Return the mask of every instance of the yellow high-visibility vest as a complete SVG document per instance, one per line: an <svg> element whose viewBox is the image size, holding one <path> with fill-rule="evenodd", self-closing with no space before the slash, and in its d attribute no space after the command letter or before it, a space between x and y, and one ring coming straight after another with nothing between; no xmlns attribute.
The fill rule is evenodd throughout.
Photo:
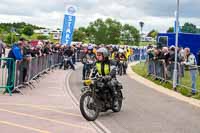
<svg viewBox="0 0 200 133"><path fill-rule="evenodd" d="M99 62L96 63L96 68L99 74L104 76L105 75L111 74L110 73L110 68L109 64L104 64L104 67L103 65L102 67L103 63Z"/></svg>

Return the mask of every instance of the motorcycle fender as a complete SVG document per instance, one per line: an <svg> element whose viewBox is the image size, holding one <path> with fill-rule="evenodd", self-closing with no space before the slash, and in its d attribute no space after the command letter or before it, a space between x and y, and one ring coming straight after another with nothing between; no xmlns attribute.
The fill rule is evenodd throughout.
<svg viewBox="0 0 200 133"><path fill-rule="evenodd" d="M91 90L87 85L85 88L84 86L81 90L82 94L89 92L91 92Z"/></svg>
<svg viewBox="0 0 200 133"><path fill-rule="evenodd" d="M117 86L118 89L121 90L123 89L123 87L121 83L118 83Z"/></svg>

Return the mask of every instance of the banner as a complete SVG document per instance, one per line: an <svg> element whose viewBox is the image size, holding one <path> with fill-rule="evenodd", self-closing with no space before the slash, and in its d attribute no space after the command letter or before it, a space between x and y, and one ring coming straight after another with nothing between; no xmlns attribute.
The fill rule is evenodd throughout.
<svg viewBox="0 0 200 133"><path fill-rule="evenodd" d="M64 16L63 29L62 29L61 44L64 45L71 45L72 40L73 36L74 29L75 23L75 19L76 19L75 15L76 11L76 7L74 6L67 6L65 15Z"/></svg>

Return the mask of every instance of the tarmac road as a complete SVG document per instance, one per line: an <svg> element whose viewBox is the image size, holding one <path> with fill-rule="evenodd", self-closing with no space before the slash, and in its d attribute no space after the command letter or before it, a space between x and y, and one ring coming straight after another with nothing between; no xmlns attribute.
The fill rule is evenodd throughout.
<svg viewBox="0 0 200 133"><path fill-rule="evenodd" d="M103 113L99 116L98 120L107 128L114 133L200 133L200 108L194 106L171 97L156 91L148 87L148 84L141 84L127 76L117 77L122 83L124 88L123 93L125 97L123 104L122 111L118 113L106 112L108 113ZM79 100L80 96L80 88L82 87L81 78L82 73L81 68L72 73L69 83L70 84L70 88L75 97Z"/></svg>

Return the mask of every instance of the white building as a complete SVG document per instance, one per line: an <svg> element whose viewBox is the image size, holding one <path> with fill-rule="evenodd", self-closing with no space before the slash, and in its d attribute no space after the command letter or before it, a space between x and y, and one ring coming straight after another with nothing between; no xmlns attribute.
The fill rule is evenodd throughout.
<svg viewBox="0 0 200 133"><path fill-rule="evenodd" d="M53 39L55 40L59 40L61 36L61 30L57 30L45 29L40 29L38 30L34 30L34 33L44 35L46 36L53 35Z"/></svg>
<svg viewBox="0 0 200 133"><path fill-rule="evenodd" d="M155 39L151 37L148 37L147 34L142 33L141 36L141 41L144 42L151 42L155 41Z"/></svg>

